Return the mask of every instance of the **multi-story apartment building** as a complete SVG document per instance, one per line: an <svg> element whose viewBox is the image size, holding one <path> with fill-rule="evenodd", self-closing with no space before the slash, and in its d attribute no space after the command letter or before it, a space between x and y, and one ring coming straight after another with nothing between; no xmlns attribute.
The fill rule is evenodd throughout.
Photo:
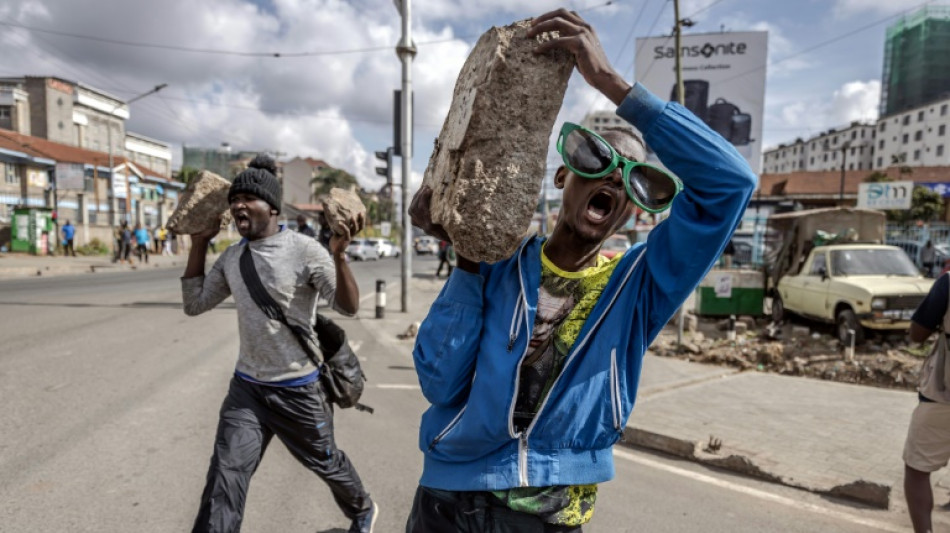
<svg viewBox="0 0 950 533"><path fill-rule="evenodd" d="M155 170L167 178L171 176L171 152L167 144L140 136L126 132L125 123L130 115L129 107L119 98L87 85L56 77L25 76L0 78L0 128L66 145L107 153L111 150L114 156L127 157L134 160L153 160ZM141 153L135 153L140 148L145 150Z"/></svg>
<svg viewBox="0 0 950 533"><path fill-rule="evenodd" d="M873 164L875 125L854 122L847 127L840 129L831 129L807 140L799 138L789 144L781 144L775 149L766 150L763 155L763 174L840 170L843 163L848 170L858 170L871 169Z"/></svg>
<svg viewBox="0 0 950 533"><path fill-rule="evenodd" d="M950 138L947 131L950 126L950 98L949 98L886 116L880 119L877 124L877 139L875 161L875 169L880 169L895 165L918 167L950 165Z"/></svg>
<svg viewBox="0 0 950 533"><path fill-rule="evenodd" d="M132 132L127 132L125 139L125 149L129 158L135 163L150 169L165 177L171 176L171 164L172 156L170 144Z"/></svg>
<svg viewBox="0 0 950 533"><path fill-rule="evenodd" d="M791 144L781 144L775 149L766 150L763 155L763 174L840 170L844 161L848 170L883 170L896 165L920 167L950 166L950 97L880 118L875 124L854 123L848 128L826 132L807 140L797 139ZM841 151L847 142L847 156Z"/></svg>
<svg viewBox="0 0 950 533"><path fill-rule="evenodd" d="M329 164L320 159L295 157L291 160L282 164L282 180L283 202L295 205L312 203L316 200L313 193L314 189L313 180L325 169L330 168Z"/></svg>
<svg viewBox="0 0 950 533"><path fill-rule="evenodd" d="M588 113L581 122L582 126L598 133L602 133L606 128L622 128L634 130L636 129L617 115L615 111L604 110L594 111Z"/></svg>

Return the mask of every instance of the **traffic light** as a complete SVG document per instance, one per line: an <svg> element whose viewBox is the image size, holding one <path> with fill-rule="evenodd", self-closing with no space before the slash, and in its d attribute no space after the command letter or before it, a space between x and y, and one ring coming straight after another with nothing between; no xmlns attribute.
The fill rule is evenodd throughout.
<svg viewBox="0 0 950 533"><path fill-rule="evenodd" d="M383 162L385 166L378 166L375 168L377 175L384 176L387 180L387 184L392 185L392 166L393 148L389 147L386 151L375 151L375 157Z"/></svg>

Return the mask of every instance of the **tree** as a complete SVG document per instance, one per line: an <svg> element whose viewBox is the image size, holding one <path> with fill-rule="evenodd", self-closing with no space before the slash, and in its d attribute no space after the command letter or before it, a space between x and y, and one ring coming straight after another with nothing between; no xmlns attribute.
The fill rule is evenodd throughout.
<svg viewBox="0 0 950 533"><path fill-rule="evenodd" d="M313 188L313 193L316 198L328 194L332 188L340 188L349 190L351 186L358 186L358 182L354 176L344 170L335 168L324 168L312 179L310 183Z"/></svg>
<svg viewBox="0 0 950 533"><path fill-rule="evenodd" d="M187 166L182 166L180 170L174 176L175 179L183 183L187 184L197 177L200 171L199 169L193 167Z"/></svg>
<svg viewBox="0 0 950 533"><path fill-rule="evenodd" d="M907 211L909 220L933 221L942 215L944 204L942 196L938 193L922 186L915 186L913 192L911 209Z"/></svg>

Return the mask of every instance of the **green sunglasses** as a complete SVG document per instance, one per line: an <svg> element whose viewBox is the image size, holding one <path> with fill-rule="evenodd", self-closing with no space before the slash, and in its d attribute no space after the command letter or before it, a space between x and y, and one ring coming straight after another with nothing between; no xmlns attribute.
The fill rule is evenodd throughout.
<svg viewBox="0 0 950 533"><path fill-rule="evenodd" d="M654 165L634 161L620 155L603 137L592 131L574 123L566 122L562 126L556 145L566 167L575 174L584 178L592 179L601 178L610 174L619 166L622 170L622 180L628 196L639 207L648 213L659 213L669 208L674 198L683 188L677 177Z"/></svg>

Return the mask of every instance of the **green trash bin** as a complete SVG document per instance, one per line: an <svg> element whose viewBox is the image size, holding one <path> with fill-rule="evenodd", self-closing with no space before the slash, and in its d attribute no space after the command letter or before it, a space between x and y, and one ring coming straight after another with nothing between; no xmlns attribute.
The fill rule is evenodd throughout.
<svg viewBox="0 0 950 533"><path fill-rule="evenodd" d="M709 272L696 290L695 305L696 314L702 316L719 316L742 315L759 316L763 315L764 285L764 275L761 271L726 269L714 269Z"/></svg>
<svg viewBox="0 0 950 533"><path fill-rule="evenodd" d="M23 252L35 255L45 255L55 248L55 227L53 223L53 210L49 208L37 207L15 207L12 222L11 251L16 252Z"/></svg>

